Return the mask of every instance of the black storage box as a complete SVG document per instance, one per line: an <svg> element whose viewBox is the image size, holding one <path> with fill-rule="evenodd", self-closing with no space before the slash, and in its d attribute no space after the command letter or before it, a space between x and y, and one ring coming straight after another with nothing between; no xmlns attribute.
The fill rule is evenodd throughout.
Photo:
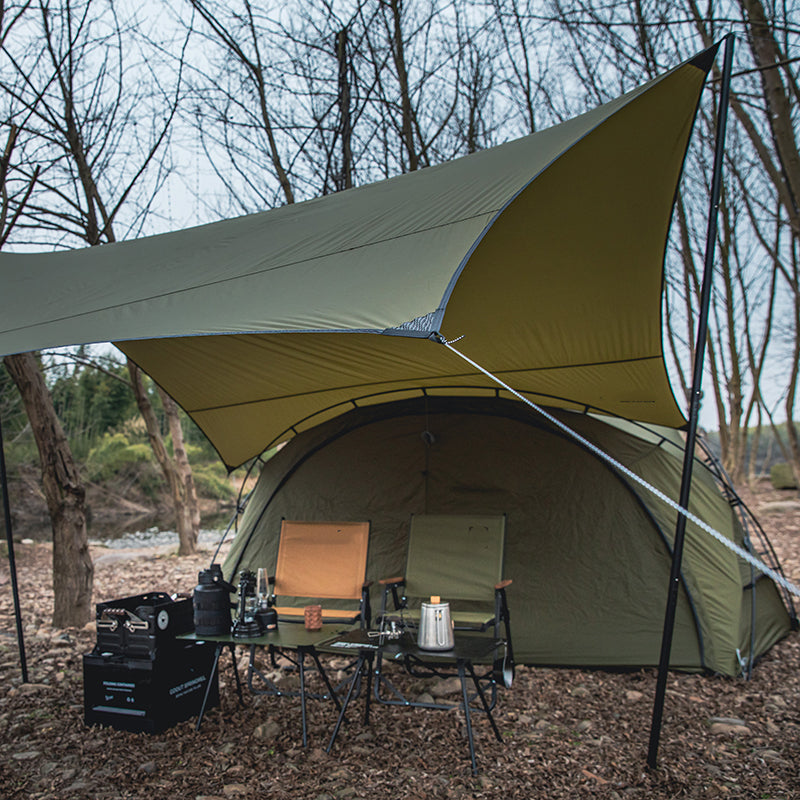
<svg viewBox="0 0 800 800"><path fill-rule="evenodd" d="M99 654L121 655L133 658L154 658L159 647L172 646L177 635L193 630L193 608L191 598L173 600L165 592L153 592L96 604L97 644L94 653Z"/></svg>
<svg viewBox="0 0 800 800"><path fill-rule="evenodd" d="M154 658L135 659L122 656L98 654L97 650L83 656L85 725L106 725L116 729L135 732L157 733L179 722L199 714L208 685L215 654L214 644L176 640L172 646ZM219 704L218 678L215 670L206 709Z"/></svg>

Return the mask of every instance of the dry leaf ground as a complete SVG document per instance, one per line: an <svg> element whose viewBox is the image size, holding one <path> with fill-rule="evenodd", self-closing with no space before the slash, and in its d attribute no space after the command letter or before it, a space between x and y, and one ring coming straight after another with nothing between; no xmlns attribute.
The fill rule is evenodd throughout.
<svg viewBox="0 0 800 800"><path fill-rule="evenodd" d="M49 626L52 601L49 545L18 545L17 554L31 684L21 685L7 565L0 567L0 798L182 798L255 798L329 800L340 798L724 798L800 798L800 641L795 633L774 647L756 667L751 681L675 673L670 676L658 771L645 767L655 677L652 669L624 673L533 668L519 668L513 689L502 693L495 715L504 740L496 742L485 719L475 721L479 776L472 778L461 713L374 707L369 727L361 725L359 699L330 756L324 752L336 716L330 703L309 704L309 748L300 747L300 710L295 700L245 696L245 708L237 704L229 658L221 661L221 707L210 712L198 733L192 719L155 736L83 726L82 654L94 647L93 630L56 631ZM190 591L211 555L209 551L187 559L153 551L117 552L96 549L95 595L98 602L146 591ZM790 579L800 584L800 510L791 507L761 517ZM747 501L756 510L767 502L794 497L764 489Z"/></svg>

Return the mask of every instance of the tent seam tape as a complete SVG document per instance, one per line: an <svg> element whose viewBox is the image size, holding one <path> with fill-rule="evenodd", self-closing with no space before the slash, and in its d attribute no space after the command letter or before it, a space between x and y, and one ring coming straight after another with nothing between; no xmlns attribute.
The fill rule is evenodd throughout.
<svg viewBox="0 0 800 800"><path fill-rule="evenodd" d="M568 426L501 380L454 347L448 340L441 337L437 341L445 345L448 349L512 394L600 458L654 495L741 558L793 594L800 597L800 588L735 543L729 540L721 533L675 501Z"/></svg>

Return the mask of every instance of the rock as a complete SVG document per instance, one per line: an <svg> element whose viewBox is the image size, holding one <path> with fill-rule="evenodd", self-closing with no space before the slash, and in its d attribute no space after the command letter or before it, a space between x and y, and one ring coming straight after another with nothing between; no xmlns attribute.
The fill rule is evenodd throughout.
<svg viewBox="0 0 800 800"><path fill-rule="evenodd" d="M52 688L49 684L41 683L27 683L19 685L17 692L23 696L35 694L48 690Z"/></svg>
<svg viewBox="0 0 800 800"><path fill-rule="evenodd" d="M761 514L781 514L789 512L795 512L800 510L800 501L796 500L787 500L783 501L776 501L763 504L759 507L758 512Z"/></svg>
<svg viewBox="0 0 800 800"><path fill-rule="evenodd" d="M150 775L154 774L157 770L157 766L155 761L148 761L141 764L138 769Z"/></svg>
<svg viewBox="0 0 800 800"><path fill-rule="evenodd" d="M86 792L89 790L94 790L97 788L94 784L84 780L79 780L67 787L64 791L67 794L75 792Z"/></svg>
<svg viewBox="0 0 800 800"><path fill-rule="evenodd" d="M37 758L41 756L41 752L32 750L16 753L14 753L12 757L16 760L21 761L31 760Z"/></svg>
<svg viewBox="0 0 800 800"><path fill-rule="evenodd" d="M593 725L592 721L588 720L581 720L576 727L579 732L585 732L591 729Z"/></svg>
<svg viewBox="0 0 800 800"><path fill-rule="evenodd" d="M433 704L435 701L434 697L430 693L424 692L416 698L415 702L420 703Z"/></svg>
<svg viewBox="0 0 800 800"><path fill-rule="evenodd" d="M248 789L246 785L238 783L239 784L228 784L223 787L223 795L226 797L236 797L248 794Z"/></svg>
<svg viewBox="0 0 800 800"><path fill-rule="evenodd" d="M644 696L642 692L637 690L628 690L626 693L626 700L630 702L637 702L641 700Z"/></svg>
<svg viewBox="0 0 800 800"><path fill-rule="evenodd" d="M751 731L743 720L736 718L710 718L708 722L712 734L723 735L750 735Z"/></svg>
<svg viewBox="0 0 800 800"><path fill-rule="evenodd" d="M279 736L282 730L281 726L276 720L267 720L267 721L259 725L255 728L253 733L256 738L268 740L274 740Z"/></svg>
<svg viewBox="0 0 800 800"><path fill-rule="evenodd" d="M578 698L582 697L586 697L589 695L589 691L587 687L583 685L580 685L573 688L570 692L571 695Z"/></svg>
<svg viewBox="0 0 800 800"><path fill-rule="evenodd" d="M430 693L435 697L442 697L462 692L461 680L457 677L451 677L435 681L430 687Z"/></svg>

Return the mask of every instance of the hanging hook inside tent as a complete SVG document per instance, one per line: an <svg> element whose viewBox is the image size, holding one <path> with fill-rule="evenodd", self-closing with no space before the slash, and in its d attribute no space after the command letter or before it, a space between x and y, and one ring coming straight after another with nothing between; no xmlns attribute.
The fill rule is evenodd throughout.
<svg viewBox="0 0 800 800"><path fill-rule="evenodd" d="M423 441L426 445L430 447L436 442L436 437L430 430L426 430L421 433L421 437Z"/></svg>

